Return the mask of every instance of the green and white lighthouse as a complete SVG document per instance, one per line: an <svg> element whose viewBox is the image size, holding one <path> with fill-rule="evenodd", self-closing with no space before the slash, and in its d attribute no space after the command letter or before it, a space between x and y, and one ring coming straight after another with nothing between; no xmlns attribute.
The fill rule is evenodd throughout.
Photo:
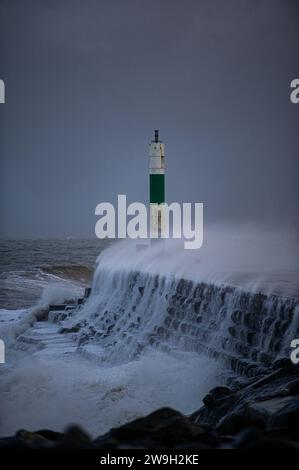
<svg viewBox="0 0 299 470"><path fill-rule="evenodd" d="M165 186L165 159L164 144L159 139L159 131L155 129L154 137L149 146L149 181L150 203L150 222L151 238L157 238L162 236L164 223Z"/></svg>

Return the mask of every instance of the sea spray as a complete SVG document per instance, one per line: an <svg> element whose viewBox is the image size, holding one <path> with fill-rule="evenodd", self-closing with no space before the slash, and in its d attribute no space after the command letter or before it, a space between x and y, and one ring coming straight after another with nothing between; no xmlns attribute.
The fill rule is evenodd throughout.
<svg viewBox="0 0 299 470"><path fill-rule="evenodd" d="M23 428L32 430L40 428L49 428L60 431L73 422L83 426L94 436L107 432L111 427L115 427L164 406L170 406L188 414L197 409L204 395L216 384L217 364L206 357L200 357L196 354L186 353L174 356L157 352L152 352L142 356L137 360L113 367L101 366L95 361L88 361L78 355L69 357L54 357L45 361L37 357L25 358L0 380L1 408L0 436L12 434L18 429Z"/></svg>
<svg viewBox="0 0 299 470"><path fill-rule="evenodd" d="M134 359L146 351L156 349L164 352L185 351L204 352L218 359L239 374L252 375L260 372L262 368L268 367L275 359L288 354L289 348L290 326L298 308L298 300L246 291L241 288L193 281L175 277L149 274L143 272L111 271L107 267L102 268L100 263L94 279L93 292L83 308L74 313L63 325L71 331L78 330L73 336L83 354L96 354L96 344L102 348L98 360L106 364L119 364ZM295 326L291 334L296 335Z"/></svg>

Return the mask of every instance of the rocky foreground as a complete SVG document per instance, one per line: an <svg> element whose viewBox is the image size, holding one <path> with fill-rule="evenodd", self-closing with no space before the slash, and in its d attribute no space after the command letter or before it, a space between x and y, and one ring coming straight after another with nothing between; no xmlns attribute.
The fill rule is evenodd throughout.
<svg viewBox="0 0 299 470"><path fill-rule="evenodd" d="M203 449L228 448L238 448L251 449L264 448L299 449L299 366L295 366L287 358L274 363L268 374L252 379L245 384L233 388L215 387L204 399L204 406L192 415L188 417L174 410L167 408L160 409L145 417L137 419L118 428L112 429L105 435L93 439L82 429L76 426L69 427L63 434L49 430L40 430L33 432L26 430L19 430L15 436L0 439L0 448L21 449L57 449L66 448L70 449L81 448L91 449L146 448L176 449L191 448Z"/></svg>

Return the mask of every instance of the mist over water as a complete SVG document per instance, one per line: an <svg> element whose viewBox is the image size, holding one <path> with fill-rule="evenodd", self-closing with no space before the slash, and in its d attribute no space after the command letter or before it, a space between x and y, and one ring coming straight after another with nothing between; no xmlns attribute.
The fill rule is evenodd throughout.
<svg viewBox="0 0 299 470"><path fill-rule="evenodd" d="M176 277L190 279L195 281L238 286L248 290L255 291L260 290L268 294L275 294L295 297L299 297L299 238L296 230L282 229L261 229L245 225L217 226L204 227L204 239L202 248L198 250L188 250L184 249L182 240L171 240L155 241L142 250L143 241L128 240L120 242L103 252L98 259L98 264L101 269L133 270Z"/></svg>

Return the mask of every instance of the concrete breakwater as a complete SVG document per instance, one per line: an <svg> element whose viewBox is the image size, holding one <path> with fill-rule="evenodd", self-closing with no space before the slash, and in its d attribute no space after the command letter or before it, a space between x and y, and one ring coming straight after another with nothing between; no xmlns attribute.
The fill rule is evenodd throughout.
<svg viewBox="0 0 299 470"><path fill-rule="evenodd" d="M101 275L95 278L92 289L86 290L85 296L74 304L50 306L43 318L56 325L58 333L72 339L74 346L83 353L96 354L96 346L105 351L100 358L113 364L124 362L138 356L144 349L153 348L167 352L171 350L193 351L209 355L221 362L235 374L250 377L266 371L275 360L289 356L291 340L299 336L299 308L297 300L259 293L249 292L231 286L220 286L136 272L110 272L101 271ZM19 339L24 342L24 336Z"/></svg>

